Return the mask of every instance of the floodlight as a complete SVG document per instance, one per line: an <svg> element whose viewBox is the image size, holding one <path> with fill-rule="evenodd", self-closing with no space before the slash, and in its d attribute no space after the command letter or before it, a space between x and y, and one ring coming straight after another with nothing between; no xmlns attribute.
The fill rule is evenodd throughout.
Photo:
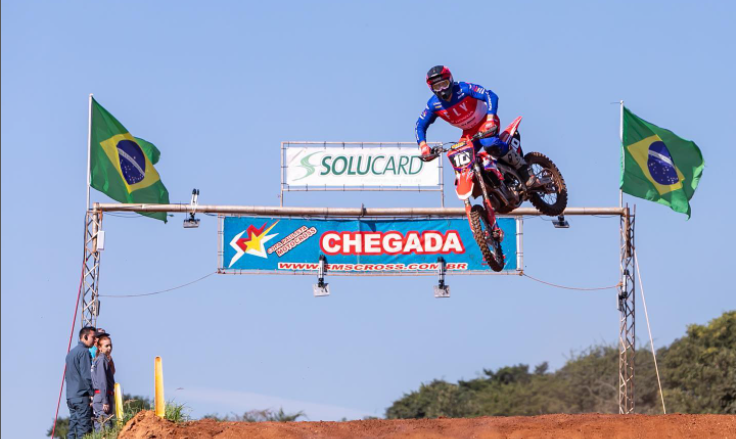
<svg viewBox="0 0 736 439"><path fill-rule="evenodd" d="M570 227L564 216L565 215L558 215L557 220L553 220L552 222L554 227L557 228L568 228Z"/></svg>
<svg viewBox="0 0 736 439"><path fill-rule="evenodd" d="M438 285L434 286L434 298L450 298L450 290L449 285L445 285L445 281L446 267L444 259L440 256L437 261L439 263L438 272L439 278Z"/></svg>
<svg viewBox="0 0 736 439"><path fill-rule="evenodd" d="M319 259L318 278L318 283L313 286L313 291L314 297L325 297L330 295L329 284L324 282L325 272L326 259L324 255L320 255Z"/></svg>
<svg viewBox="0 0 736 439"><path fill-rule="evenodd" d="M190 210L187 218L184 219L183 226L185 228L196 228L199 226L200 220L195 217L196 208L198 201L199 190L195 188L192 192L192 196L190 204Z"/></svg>

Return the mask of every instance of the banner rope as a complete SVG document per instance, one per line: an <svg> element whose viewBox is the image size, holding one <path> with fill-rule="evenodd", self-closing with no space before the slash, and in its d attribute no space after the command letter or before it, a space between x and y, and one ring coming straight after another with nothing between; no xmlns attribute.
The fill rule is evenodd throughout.
<svg viewBox="0 0 736 439"><path fill-rule="evenodd" d="M83 252L81 275L80 281L78 289L78 293L75 305L75 309L71 328L67 351L67 355L70 352L77 316L85 274L85 252ZM65 362L62 375L60 388L54 420L54 421L51 433L51 438L55 438L55 430L57 423L60 404L64 386L65 376L67 368L66 361ZM87 222L85 217L85 237L86 239L87 227Z"/></svg>
<svg viewBox="0 0 736 439"><path fill-rule="evenodd" d="M120 295L98 294L99 297L120 298L130 298L143 297L155 295L171 291L185 287L203 280L217 273L217 270L190 282L166 289L147 293L137 294Z"/></svg>
<svg viewBox="0 0 736 439"><path fill-rule="evenodd" d="M663 414L667 414L662 389L659 371L658 368L656 356L653 344L653 340L651 330L647 309L647 307L644 294L644 290L640 271L638 261L638 256L635 249L634 251L634 257L640 288L642 300L644 307L645 314L650 341L651 350L652 352L655 369L658 385L662 406L663 410Z"/></svg>
<svg viewBox="0 0 736 439"><path fill-rule="evenodd" d="M621 286L620 282L610 286L598 287L586 288L565 286L552 283L548 282L535 278L531 276L526 273L522 273L522 275L540 283L558 288L573 290L584 291L592 291L597 290L612 289L617 288Z"/></svg>

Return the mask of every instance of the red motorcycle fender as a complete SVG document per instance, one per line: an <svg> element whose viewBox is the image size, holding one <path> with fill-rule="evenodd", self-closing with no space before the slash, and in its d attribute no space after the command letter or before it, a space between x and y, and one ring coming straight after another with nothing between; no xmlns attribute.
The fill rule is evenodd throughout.
<svg viewBox="0 0 736 439"><path fill-rule="evenodd" d="M502 141L507 142L515 133L523 117L519 116L502 132L500 133L499 137Z"/></svg>
<svg viewBox="0 0 736 439"><path fill-rule="evenodd" d="M464 201L468 199L472 195L474 187L474 175L472 171L468 172L464 171L456 176L456 192L459 198Z"/></svg>

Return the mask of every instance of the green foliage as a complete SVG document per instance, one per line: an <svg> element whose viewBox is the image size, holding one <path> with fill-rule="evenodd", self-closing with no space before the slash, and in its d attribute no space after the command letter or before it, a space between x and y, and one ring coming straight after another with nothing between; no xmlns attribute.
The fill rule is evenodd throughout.
<svg viewBox="0 0 736 439"><path fill-rule="evenodd" d="M284 412L283 408L279 408L278 412L270 409L248 411L241 415L233 413L229 415L221 416L217 414L209 414L204 416L203 419L212 419L217 421L254 422L292 422L297 420L302 417L306 417L305 413L302 410L296 413L288 414Z"/></svg>
<svg viewBox="0 0 736 439"><path fill-rule="evenodd" d="M660 349L659 355L663 380L665 399L669 411L688 413L713 413L736 414L736 311L730 311L713 320L707 325L689 325L686 336L673 342L668 348Z"/></svg>
<svg viewBox="0 0 736 439"><path fill-rule="evenodd" d="M69 429L69 417L59 417L57 421L55 430L54 431L53 418L51 424L46 434L47 437L51 437L53 430L54 438L66 439L68 435Z"/></svg>
<svg viewBox="0 0 736 439"><path fill-rule="evenodd" d="M408 393L391 405L386 412L386 418L416 418L537 415L549 413L616 413L618 409L618 346L597 345L577 354L573 353L563 367L551 373L546 362L536 366L533 373L529 373L529 366L522 364L483 371L483 376L456 384L436 380L428 384L422 384L419 390ZM736 311L730 311L705 326L690 325L686 336L659 350L657 354L668 412L705 413L736 413ZM648 414L661 413L661 405L652 355L645 344L635 353L636 377L635 407L637 412Z"/></svg>
<svg viewBox="0 0 736 439"><path fill-rule="evenodd" d="M135 395L123 394L123 420L122 425L124 425L138 413L144 410L151 410L153 405L150 398ZM184 422L189 420L189 409L184 405L170 401L166 406L165 418L174 422ZM113 427L99 432L95 432L85 435L84 439L116 439L120 429L114 421ZM66 439L68 435L69 421L69 417L65 417L57 419L57 426L54 435L55 438ZM48 431L46 436L50 437L53 426L53 419L52 426Z"/></svg>
<svg viewBox="0 0 736 439"><path fill-rule="evenodd" d="M391 419L402 418L433 418L441 416L456 417L472 416L477 410L471 400L472 394L464 389L460 385L448 383L441 380L435 380L430 383L421 385L419 391L412 392L393 404L387 411L387 418Z"/></svg>
<svg viewBox="0 0 736 439"><path fill-rule="evenodd" d="M192 419L190 415L191 410L183 404L179 404L172 400L166 403L165 410L164 419L166 419L176 423L186 422Z"/></svg>

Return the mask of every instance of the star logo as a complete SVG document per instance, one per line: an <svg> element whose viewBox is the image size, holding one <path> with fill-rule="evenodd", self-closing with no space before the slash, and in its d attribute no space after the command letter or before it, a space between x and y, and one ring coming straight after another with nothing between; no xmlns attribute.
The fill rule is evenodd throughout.
<svg viewBox="0 0 736 439"><path fill-rule="evenodd" d="M277 221L266 229L266 222L259 229L251 225L245 230L236 235L230 242L231 246L236 252L229 265L228 269L245 254L266 258L268 257L265 249L264 244L269 241L279 233L267 234L279 223ZM247 233L247 238L242 236Z"/></svg>

